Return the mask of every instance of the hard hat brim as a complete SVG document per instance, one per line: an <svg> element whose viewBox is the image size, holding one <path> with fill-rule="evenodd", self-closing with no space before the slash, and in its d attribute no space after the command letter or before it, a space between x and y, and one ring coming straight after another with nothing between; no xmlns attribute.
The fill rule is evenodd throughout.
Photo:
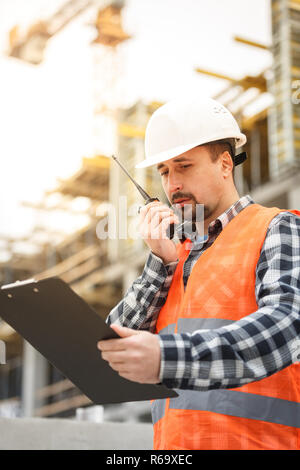
<svg viewBox="0 0 300 470"><path fill-rule="evenodd" d="M177 147L146 158L146 159L136 165L135 168L145 168L167 161L180 155L200 145L204 145L210 142L203 142L199 141L192 144L180 146ZM230 137L232 138L236 138L236 148L240 148L246 143L247 139L244 134L241 133L237 136ZM224 135L220 136L220 135L212 139L211 142L218 140L225 139Z"/></svg>

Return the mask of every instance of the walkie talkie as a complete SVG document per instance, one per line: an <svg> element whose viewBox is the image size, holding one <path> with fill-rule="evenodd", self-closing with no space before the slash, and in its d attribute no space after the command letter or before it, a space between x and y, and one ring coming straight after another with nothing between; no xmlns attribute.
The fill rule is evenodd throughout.
<svg viewBox="0 0 300 470"><path fill-rule="evenodd" d="M112 157L126 174L130 179L136 187L145 200L145 205L146 205L152 202L157 201L159 202L159 198L155 197L150 197L150 195L135 181L124 167L113 154ZM168 238L172 239L174 236L175 230L174 223L172 223L167 230L167 234Z"/></svg>

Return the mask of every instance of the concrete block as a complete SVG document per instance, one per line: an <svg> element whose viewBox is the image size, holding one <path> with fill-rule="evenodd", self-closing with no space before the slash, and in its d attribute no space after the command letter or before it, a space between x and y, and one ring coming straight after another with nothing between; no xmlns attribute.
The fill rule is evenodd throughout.
<svg viewBox="0 0 300 470"><path fill-rule="evenodd" d="M0 418L0 450L129 450L133 449L140 450L151 450L153 445L153 433L152 424L148 423L115 423L109 422L97 423L67 419L55 418Z"/></svg>

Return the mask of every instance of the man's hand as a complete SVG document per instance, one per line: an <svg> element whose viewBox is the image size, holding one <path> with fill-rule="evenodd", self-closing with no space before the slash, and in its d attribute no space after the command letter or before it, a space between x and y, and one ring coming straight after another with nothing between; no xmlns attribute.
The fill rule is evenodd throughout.
<svg viewBox="0 0 300 470"><path fill-rule="evenodd" d="M103 359L107 361L111 367L119 373L119 375L129 380L141 383L159 383L160 359L160 348L158 336L145 331L140 331L112 324L111 328L122 338L99 341L96 346L101 350Z"/></svg>
<svg viewBox="0 0 300 470"><path fill-rule="evenodd" d="M170 224L179 222L178 218L174 211L164 204L158 201L154 201L141 208L140 215L141 216L140 223L140 232L141 236L154 254L162 259L165 265L178 259L176 248L174 242L167 237L166 232Z"/></svg>

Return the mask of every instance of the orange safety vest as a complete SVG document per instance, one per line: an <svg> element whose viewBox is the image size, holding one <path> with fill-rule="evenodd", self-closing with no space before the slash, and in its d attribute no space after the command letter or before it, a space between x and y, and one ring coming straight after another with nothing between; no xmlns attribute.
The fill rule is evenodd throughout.
<svg viewBox="0 0 300 470"><path fill-rule="evenodd" d="M175 398L152 401L152 415L154 427L154 449L190 449L219 450L300 449L300 364L293 364L264 379L233 389L217 389L203 392L199 391L176 389L179 396ZM251 204L244 209L227 224L215 241L199 258L192 270L185 289L183 283L183 265L189 254L189 240L178 246L179 261L169 290L167 299L159 314L156 327L156 333L190 333L200 329L212 329L228 325L258 310L255 294L255 273L256 267L269 224L275 215L283 211L277 208L267 208L257 204ZM300 211L290 210L294 214L300 216Z"/></svg>

